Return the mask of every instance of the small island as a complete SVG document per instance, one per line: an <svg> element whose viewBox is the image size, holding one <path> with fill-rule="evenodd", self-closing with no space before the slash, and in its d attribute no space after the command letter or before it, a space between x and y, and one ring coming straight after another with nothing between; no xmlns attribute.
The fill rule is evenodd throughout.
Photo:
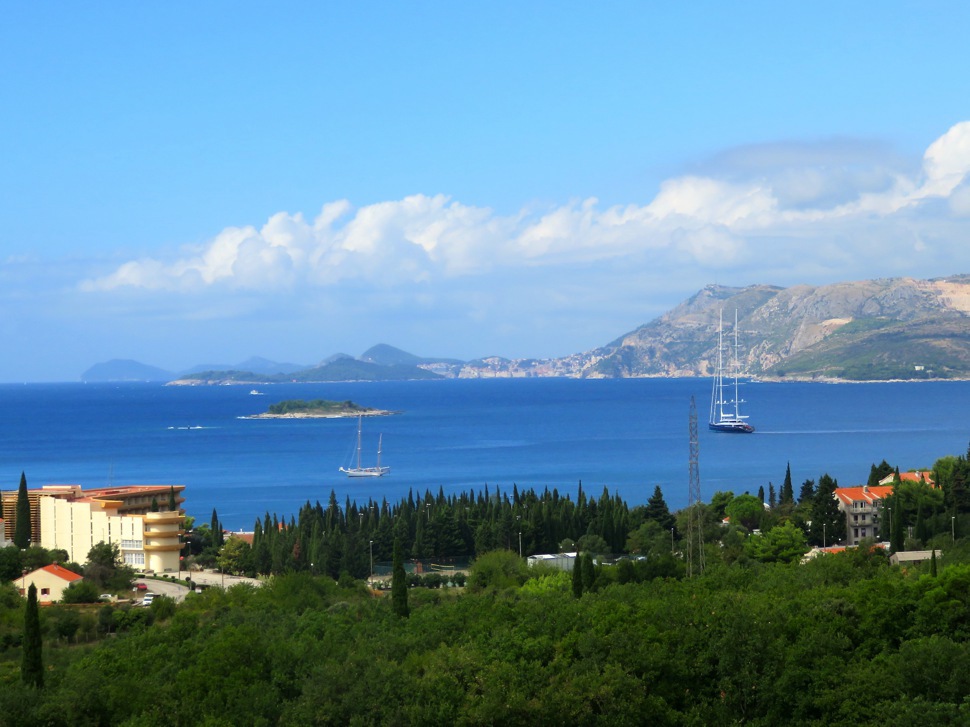
<svg viewBox="0 0 970 727"><path fill-rule="evenodd" d="M349 400L340 402L318 399L308 401L298 399L296 400L286 400L269 406L266 412L242 417L253 419L282 418L334 418L364 416L378 416L387 415L391 412L361 406Z"/></svg>

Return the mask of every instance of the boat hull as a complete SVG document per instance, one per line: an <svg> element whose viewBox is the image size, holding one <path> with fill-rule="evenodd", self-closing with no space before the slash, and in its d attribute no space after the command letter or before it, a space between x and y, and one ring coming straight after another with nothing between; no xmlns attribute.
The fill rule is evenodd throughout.
<svg viewBox="0 0 970 727"><path fill-rule="evenodd" d="M345 468L341 467L340 471L352 478L357 477L379 477L389 473L390 469L389 467L370 468L362 468L358 469L352 468Z"/></svg>
<svg viewBox="0 0 970 727"><path fill-rule="evenodd" d="M756 430L753 426L745 422L710 422L708 428L712 431L731 433L752 433Z"/></svg>

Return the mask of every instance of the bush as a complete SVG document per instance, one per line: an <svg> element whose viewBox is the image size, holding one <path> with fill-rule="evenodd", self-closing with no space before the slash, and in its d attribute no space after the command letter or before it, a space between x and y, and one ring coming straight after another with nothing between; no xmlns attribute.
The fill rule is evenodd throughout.
<svg viewBox="0 0 970 727"><path fill-rule="evenodd" d="M64 591L61 599L63 603L73 604L88 603L99 603L100 597L98 587L94 582L84 579L73 582Z"/></svg>
<svg viewBox="0 0 970 727"><path fill-rule="evenodd" d="M529 573L527 563L513 552L508 550L496 550L482 555L471 564L468 580L468 589L474 592L478 592L488 589L501 589L519 587L528 579Z"/></svg>

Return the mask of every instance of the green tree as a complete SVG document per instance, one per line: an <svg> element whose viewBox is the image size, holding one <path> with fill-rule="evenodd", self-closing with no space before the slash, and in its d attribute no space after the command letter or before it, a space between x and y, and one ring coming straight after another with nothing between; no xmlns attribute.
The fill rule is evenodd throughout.
<svg viewBox="0 0 970 727"><path fill-rule="evenodd" d="M171 511L176 511L178 508L176 496L174 486L170 486L168 501L168 509Z"/></svg>
<svg viewBox="0 0 970 727"><path fill-rule="evenodd" d="M131 568L124 565L121 560L120 550L117 543L106 543L102 541L93 546L88 554L83 574L85 578L95 583L98 589L104 589L114 592L119 592L127 589L130 585L134 574Z"/></svg>
<svg viewBox="0 0 970 727"><path fill-rule="evenodd" d="M217 562L220 568L225 572L235 574L241 574L250 571L252 567L251 548L248 542L239 537L230 537L219 551Z"/></svg>
<svg viewBox="0 0 970 727"><path fill-rule="evenodd" d="M224 539L223 528L218 518L217 512L215 508L213 508L210 526L212 545L217 549L222 547L225 541Z"/></svg>
<svg viewBox="0 0 970 727"><path fill-rule="evenodd" d="M846 534L846 521L844 513L839 509L839 504L834 492L838 488L837 480L824 473L819 479L817 488L811 502L811 526L809 538L811 544L819 546L826 546L843 541Z"/></svg>
<svg viewBox="0 0 970 727"><path fill-rule="evenodd" d="M791 563L800 559L808 550L803 531L790 521L773 528L766 533L749 537L745 542L744 551L753 559L769 563Z"/></svg>
<svg viewBox="0 0 970 727"><path fill-rule="evenodd" d="M748 530L758 529L764 514L764 508L763 501L753 495L743 494L732 499L725 507L725 515L730 518L730 522L740 525Z"/></svg>
<svg viewBox="0 0 970 727"><path fill-rule="evenodd" d="M786 467L786 472L784 480L779 493L779 505L794 505L794 494L790 466L789 462Z"/></svg>
<svg viewBox="0 0 970 727"><path fill-rule="evenodd" d="M29 547L31 539L31 527L30 506L25 473L22 472L17 496L15 514L15 525L13 541L18 548L24 549Z"/></svg>
<svg viewBox="0 0 970 727"><path fill-rule="evenodd" d="M72 583L63 591L62 602L66 604L97 603L100 599L98 586L93 582L89 580L81 579Z"/></svg>
<svg viewBox="0 0 970 727"><path fill-rule="evenodd" d="M404 567L401 542L399 537L395 537L393 549L392 580L392 605L394 613L399 617L406 618L410 615L408 600L407 580Z"/></svg>
<svg viewBox="0 0 970 727"><path fill-rule="evenodd" d="M582 567L582 556L578 554L574 561L571 576L571 586L574 597L578 599L582 596L583 590Z"/></svg>
<svg viewBox="0 0 970 727"><path fill-rule="evenodd" d="M658 523L662 529L668 531L675 526L675 521L673 516L670 512L667 504L664 499L661 487L657 485L652 496L648 500L644 513L645 519L654 521Z"/></svg>
<svg viewBox="0 0 970 727"><path fill-rule="evenodd" d="M473 592L478 592L488 589L499 590L521 586L528 578L528 567L523 559L518 557L517 553L509 550L501 549L480 555L471 565L469 570L468 589Z"/></svg>
<svg viewBox="0 0 970 727"><path fill-rule="evenodd" d="M43 687L44 677L42 658L42 639L36 586L32 583L28 590L24 621L24 629L21 674L22 681L27 685L38 688Z"/></svg>
<svg viewBox="0 0 970 727"><path fill-rule="evenodd" d="M595 566L592 553L588 552L584 552L581 556L581 567L583 587L584 591L590 591L594 588L596 574L595 573Z"/></svg>
<svg viewBox="0 0 970 727"><path fill-rule="evenodd" d="M893 474L894 468L884 460L878 465L872 464L867 484L868 487L878 486L880 481L887 476Z"/></svg>

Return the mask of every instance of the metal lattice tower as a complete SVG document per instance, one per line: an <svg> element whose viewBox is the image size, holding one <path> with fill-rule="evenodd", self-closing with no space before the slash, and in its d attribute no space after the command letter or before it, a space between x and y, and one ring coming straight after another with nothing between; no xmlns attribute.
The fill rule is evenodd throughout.
<svg viewBox="0 0 970 727"><path fill-rule="evenodd" d="M690 440L689 459L689 492L687 530L687 565L688 577L693 577L695 570L698 575L703 573L705 565L703 529L703 509L701 499L699 469L699 445L696 404L692 395L690 405L689 436Z"/></svg>

